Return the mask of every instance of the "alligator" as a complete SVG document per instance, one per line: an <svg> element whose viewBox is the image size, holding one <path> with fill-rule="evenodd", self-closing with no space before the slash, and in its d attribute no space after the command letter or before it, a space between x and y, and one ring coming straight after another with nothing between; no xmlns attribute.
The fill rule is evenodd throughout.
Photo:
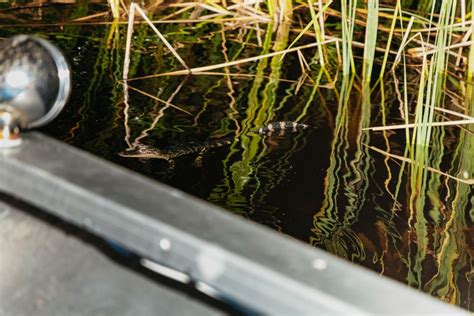
<svg viewBox="0 0 474 316"><path fill-rule="evenodd" d="M165 149L159 149L159 148L142 145L138 147L132 148L122 152L118 154L123 157L133 158L152 159L161 159L169 161L175 158L186 155L192 154L198 152L202 152L213 148L220 147L231 144L235 137L226 137L226 138L210 140L200 143L192 142L169 147Z"/></svg>
<svg viewBox="0 0 474 316"><path fill-rule="evenodd" d="M272 122L257 130L255 132L261 135L265 135L269 136L273 134L274 132L278 132L279 136L282 136L289 132L290 132L294 133L308 128L310 126L305 124L289 121L279 121L277 122Z"/></svg>
<svg viewBox="0 0 474 316"><path fill-rule="evenodd" d="M169 147L165 149L159 149L159 148L142 145L135 147L119 153L120 156L129 158L152 159L162 159L172 163L174 158L199 152L200 153L210 149L229 145L236 139L233 137L225 137L227 138L209 140L201 143L192 142ZM251 131L261 135L270 136L274 133L278 133L279 137L288 132L294 133L301 130L308 128L309 126L305 124L288 121L279 121L268 124L257 130Z"/></svg>

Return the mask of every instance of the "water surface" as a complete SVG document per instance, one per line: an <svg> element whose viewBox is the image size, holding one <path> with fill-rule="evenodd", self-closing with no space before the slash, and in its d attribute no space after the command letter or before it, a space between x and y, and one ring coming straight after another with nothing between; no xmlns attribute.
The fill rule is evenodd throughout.
<svg viewBox="0 0 474 316"><path fill-rule="evenodd" d="M54 26L6 27L0 30L3 36L19 33L40 33L61 47L71 64L74 82L73 93L67 108L54 123L42 130L61 140L223 207L229 211L326 250L452 303L474 311L473 283L474 275L474 191L472 186L423 168L421 178L414 177L414 166L368 147L372 146L395 155L404 156L406 140L403 130L386 133L361 131L363 125L381 125L385 116L388 124L400 123L397 100L392 82L388 81L384 92L375 92L370 100L372 111L364 110L364 98L355 78L340 79L332 89L324 78L316 84L317 77L300 85L301 69L296 53L217 70L225 75L166 76L130 81L129 85L177 106L179 110L124 86L121 80L124 51L125 26L111 25ZM191 67L214 64L254 56L275 50L271 43L261 47L245 44L238 29L223 31L223 24L160 24L161 30ZM451 128L434 128L429 159L430 165L453 176L473 178L473 135L467 129ZM144 24L135 30L130 74L132 78L182 69L180 65ZM202 142L231 136L235 141L230 145L176 158L173 165L163 160L143 160L121 157L117 154L131 147L144 145L162 148L192 142ZM311 129L288 135L261 136L250 132L270 121L297 121L311 125ZM81 15L80 6L67 8L70 15ZM303 52L310 61L317 50L309 49ZM388 104L386 113L381 113L381 100Z"/></svg>

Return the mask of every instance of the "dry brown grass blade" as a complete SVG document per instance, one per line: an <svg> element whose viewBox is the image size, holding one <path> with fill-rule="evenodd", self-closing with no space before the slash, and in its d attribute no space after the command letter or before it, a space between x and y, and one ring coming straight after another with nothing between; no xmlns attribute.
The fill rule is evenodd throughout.
<svg viewBox="0 0 474 316"><path fill-rule="evenodd" d="M258 77L270 80L274 80L279 82L292 83L296 83L299 81L295 80L279 78L275 78L271 76L258 75L254 74L237 73L215 72L199 72L199 73L195 75L210 75L221 76L238 77L253 78ZM306 83L306 85L310 86L311 84L310 83Z"/></svg>
<svg viewBox="0 0 474 316"><path fill-rule="evenodd" d="M199 3L199 7L200 6L203 8L212 12L214 12L220 15L229 15L233 16L234 14L234 13L223 8L219 6L215 5L211 5L204 3Z"/></svg>
<svg viewBox="0 0 474 316"><path fill-rule="evenodd" d="M446 29L451 29L455 30L456 29L462 32L462 28L464 28L464 30L466 30L470 27L471 23L470 21L466 21L465 25L463 27L462 23L462 22L450 24L444 27ZM419 28L415 28L411 31L418 34L418 32L425 33L433 33L438 30L441 29L439 26L435 25L431 27ZM462 35L460 35L455 34L456 38L460 37Z"/></svg>
<svg viewBox="0 0 474 316"><path fill-rule="evenodd" d="M234 15L233 17L227 18L222 18L222 14L216 14L218 13L214 14L211 14L203 16L200 17L199 21L203 22L204 21L211 21L213 22L219 20L226 20L230 22L242 20L254 21L267 22L265 23L271 22L271 18L263 17L259 15L243 16Z"/></svg>
<svg viewBox="0 0 474 316"><path fill-rule="evenodd" d="M140 77L140 79L153 78L153 77L164 76L180 75L197 74L203 72L221 68L234 66L239 65L246 63L258 61L267 58L284 54L297 51L302 49L306 49L338 41L336 38L332 38L320 43L313 43L289 49L266 54L229 62L206 66L193 68L184 70L181 70L164 73Z"/></svg>
<svg viewBox="0 0 474 316"><path fill-rule="evenodd" d="M71 22L81 22L90 20L96 18L105 16L110 12L106 11L105 12L101 12L99 13L93 14L86 16L74 19L75 20L71 20Z"/></svg>
<svg viewBox="0 0 474 316"><path fill-rule="evenodd" d="M448 126L474 124L474 118L469 118L471 119L459 120L444 122L435 122L422 124L411 123L413 124L405 124L386 126L381 126L364 128L361 130L380 131L392 130L401 129L431 126L431 127Z"/></svg>
<svg viewBox="0 0 474 316"><path fill-rule="evenodd" d="M452 179L456 181L470 185L474 185L474 179L465 179L456 177L437 169L428 166L422 165L421 165L415 161L406 157L393 154L390 153L373 146L365 145L364 143L364 146L366 146L371 149L379 153L387 156L391 158L406 162L412 164L418 165L427 170L433 172L440 174L448 178Z"/></svg>
<svg viewBox="0 0 474 316"><path fill-rule="evenodd" d="M431 46L432 50L426 51L422 51L424 50L420 47L412 48L407 51L417 57L419 57L423 55L430 55L438 52L438 48L437 50L434 45L430 44L426 46ZM445 47L445 50L449 51L450 55L460 58L465 56L459 56L459 54L454 52L451 52L451 50L458 48L466 47L471 46L472 42L473 41L467 41L459 43L458 43Z"/></svg>
<svg viewBox="0 0 474 316"><path fill-rule="evenodd" d="M244 13L248 14L251 16L257 16L261 18L269 19L268 14L260 10L256 7L251 6L246 3L239 1L233 1L236 3L226 8L229 10L238 10L240 9L244 11Z"/></svg>
<svg viewBox="0 0 474 316"><path fill-rule="evenodd" d="M213 72L209 71L209 72L204 71L193 75L219 76L235 77L250 78L254 78L258 77L270 80L275 80L280 82L289 83L298 83L300 80L295 80L279 78L275 78L271 76L260 75L254 74L239 73L221 72ZM147 79L151 76L145 76L143 77L136 77L127 80L130 82L138 80ZM320 85L319 88L327 88L332 89L334 85ZM163 74L152 75L154 78L158 77L169 76L165 73ZM303 85L312 86L312 83L305 83ZM177 75L182 75L181 73Z"/></svg>
<svg viewBox="0 0 474 316"><path fill-rule="evenodd" d="M455 116L466 119L467 120L474 120L474 118L470 116L466 115L465 114L450 110L438 107L434 107L434 109L440 112L446 113Z"/></svg>
<svg viewBox="0 0 474 316"><path fill-rule="evenodd" d="M190 6L192 5L185 7L178 10L162 18L161 17L161 21L167 20L171 18L179 15L196 7L194 6Z"/></svg>
<svg viewBox="0 0 474 316"><path fill-rule="evenodd" d="M465 46L463 46L459 48L458 53L458 58L456 58L455 65L456 67L460 67L461 63L461 61L464 59L460 57L463 56L464 58L463 51L463 50ZM469 28L467 32L464 35L461 41L463 43L464 43L468 42L471 37L472 32L472 28Z"/></svg>

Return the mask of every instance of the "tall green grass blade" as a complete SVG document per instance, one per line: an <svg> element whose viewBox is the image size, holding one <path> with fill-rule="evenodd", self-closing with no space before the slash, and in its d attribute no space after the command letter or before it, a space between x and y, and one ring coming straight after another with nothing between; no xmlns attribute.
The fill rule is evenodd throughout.
<svg viewBox="0 0 474 316"><path fill-rule="evenodd" d="M355 13L357 5L357 0L341 0L341 18L342 38L341 42L342 48L342 68L343 76L349 76L350 74L355 72L355 68L353 54L352 46L353 34L355 23Z"/></svg>
<svg viewBox="0 0 474 316"><path fill-rule="evenodd" d="M367 15L367 23L366 27L364 48L363 63L363 86L370 84L371 80L372 69L374 62L374 57L377 43L378 17L378 13L379 5L378 0L368 0L367 7L368 12Z"/></svg>
<svg viewBox="0 0 474 316"><path fill-rule="evenodd" d="M320 25L320 22L319 17L323 15L325 9L331 5L333 1L328 1L322 9L316 14L314 7L314 1L312 0L308 0L308 6L310 10L311 17L311 21L310 24L315 27L314 28L316 40L318 43L322 43L324 40L323 29L324 25ZM318 48L319 60L321 66L324 67L325 63L324 57L323 46L319 44Z"/></svg>
<svg viewBox="0 0 474 316"><path fill-rule="evenodd" d="M111 13L112 11L112 15L114 19L114 20L118 20L120 17L120 0L107 0L110 7Z"/></svg>

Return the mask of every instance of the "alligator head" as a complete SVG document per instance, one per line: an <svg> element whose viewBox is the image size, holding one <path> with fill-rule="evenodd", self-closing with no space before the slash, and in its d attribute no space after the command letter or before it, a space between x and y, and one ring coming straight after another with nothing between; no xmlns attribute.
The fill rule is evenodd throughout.
<svg viewBox="0 0 474 316"><path fill-rule="evenodd" d="M156 159L163 159L167 160L171 157L169 157L169 153L166 151L160 150L156 148L152 148L147 146L140 146L138 147L130 148L126 150L119 153L119 156L129 158L133 158Z"/></svg>

